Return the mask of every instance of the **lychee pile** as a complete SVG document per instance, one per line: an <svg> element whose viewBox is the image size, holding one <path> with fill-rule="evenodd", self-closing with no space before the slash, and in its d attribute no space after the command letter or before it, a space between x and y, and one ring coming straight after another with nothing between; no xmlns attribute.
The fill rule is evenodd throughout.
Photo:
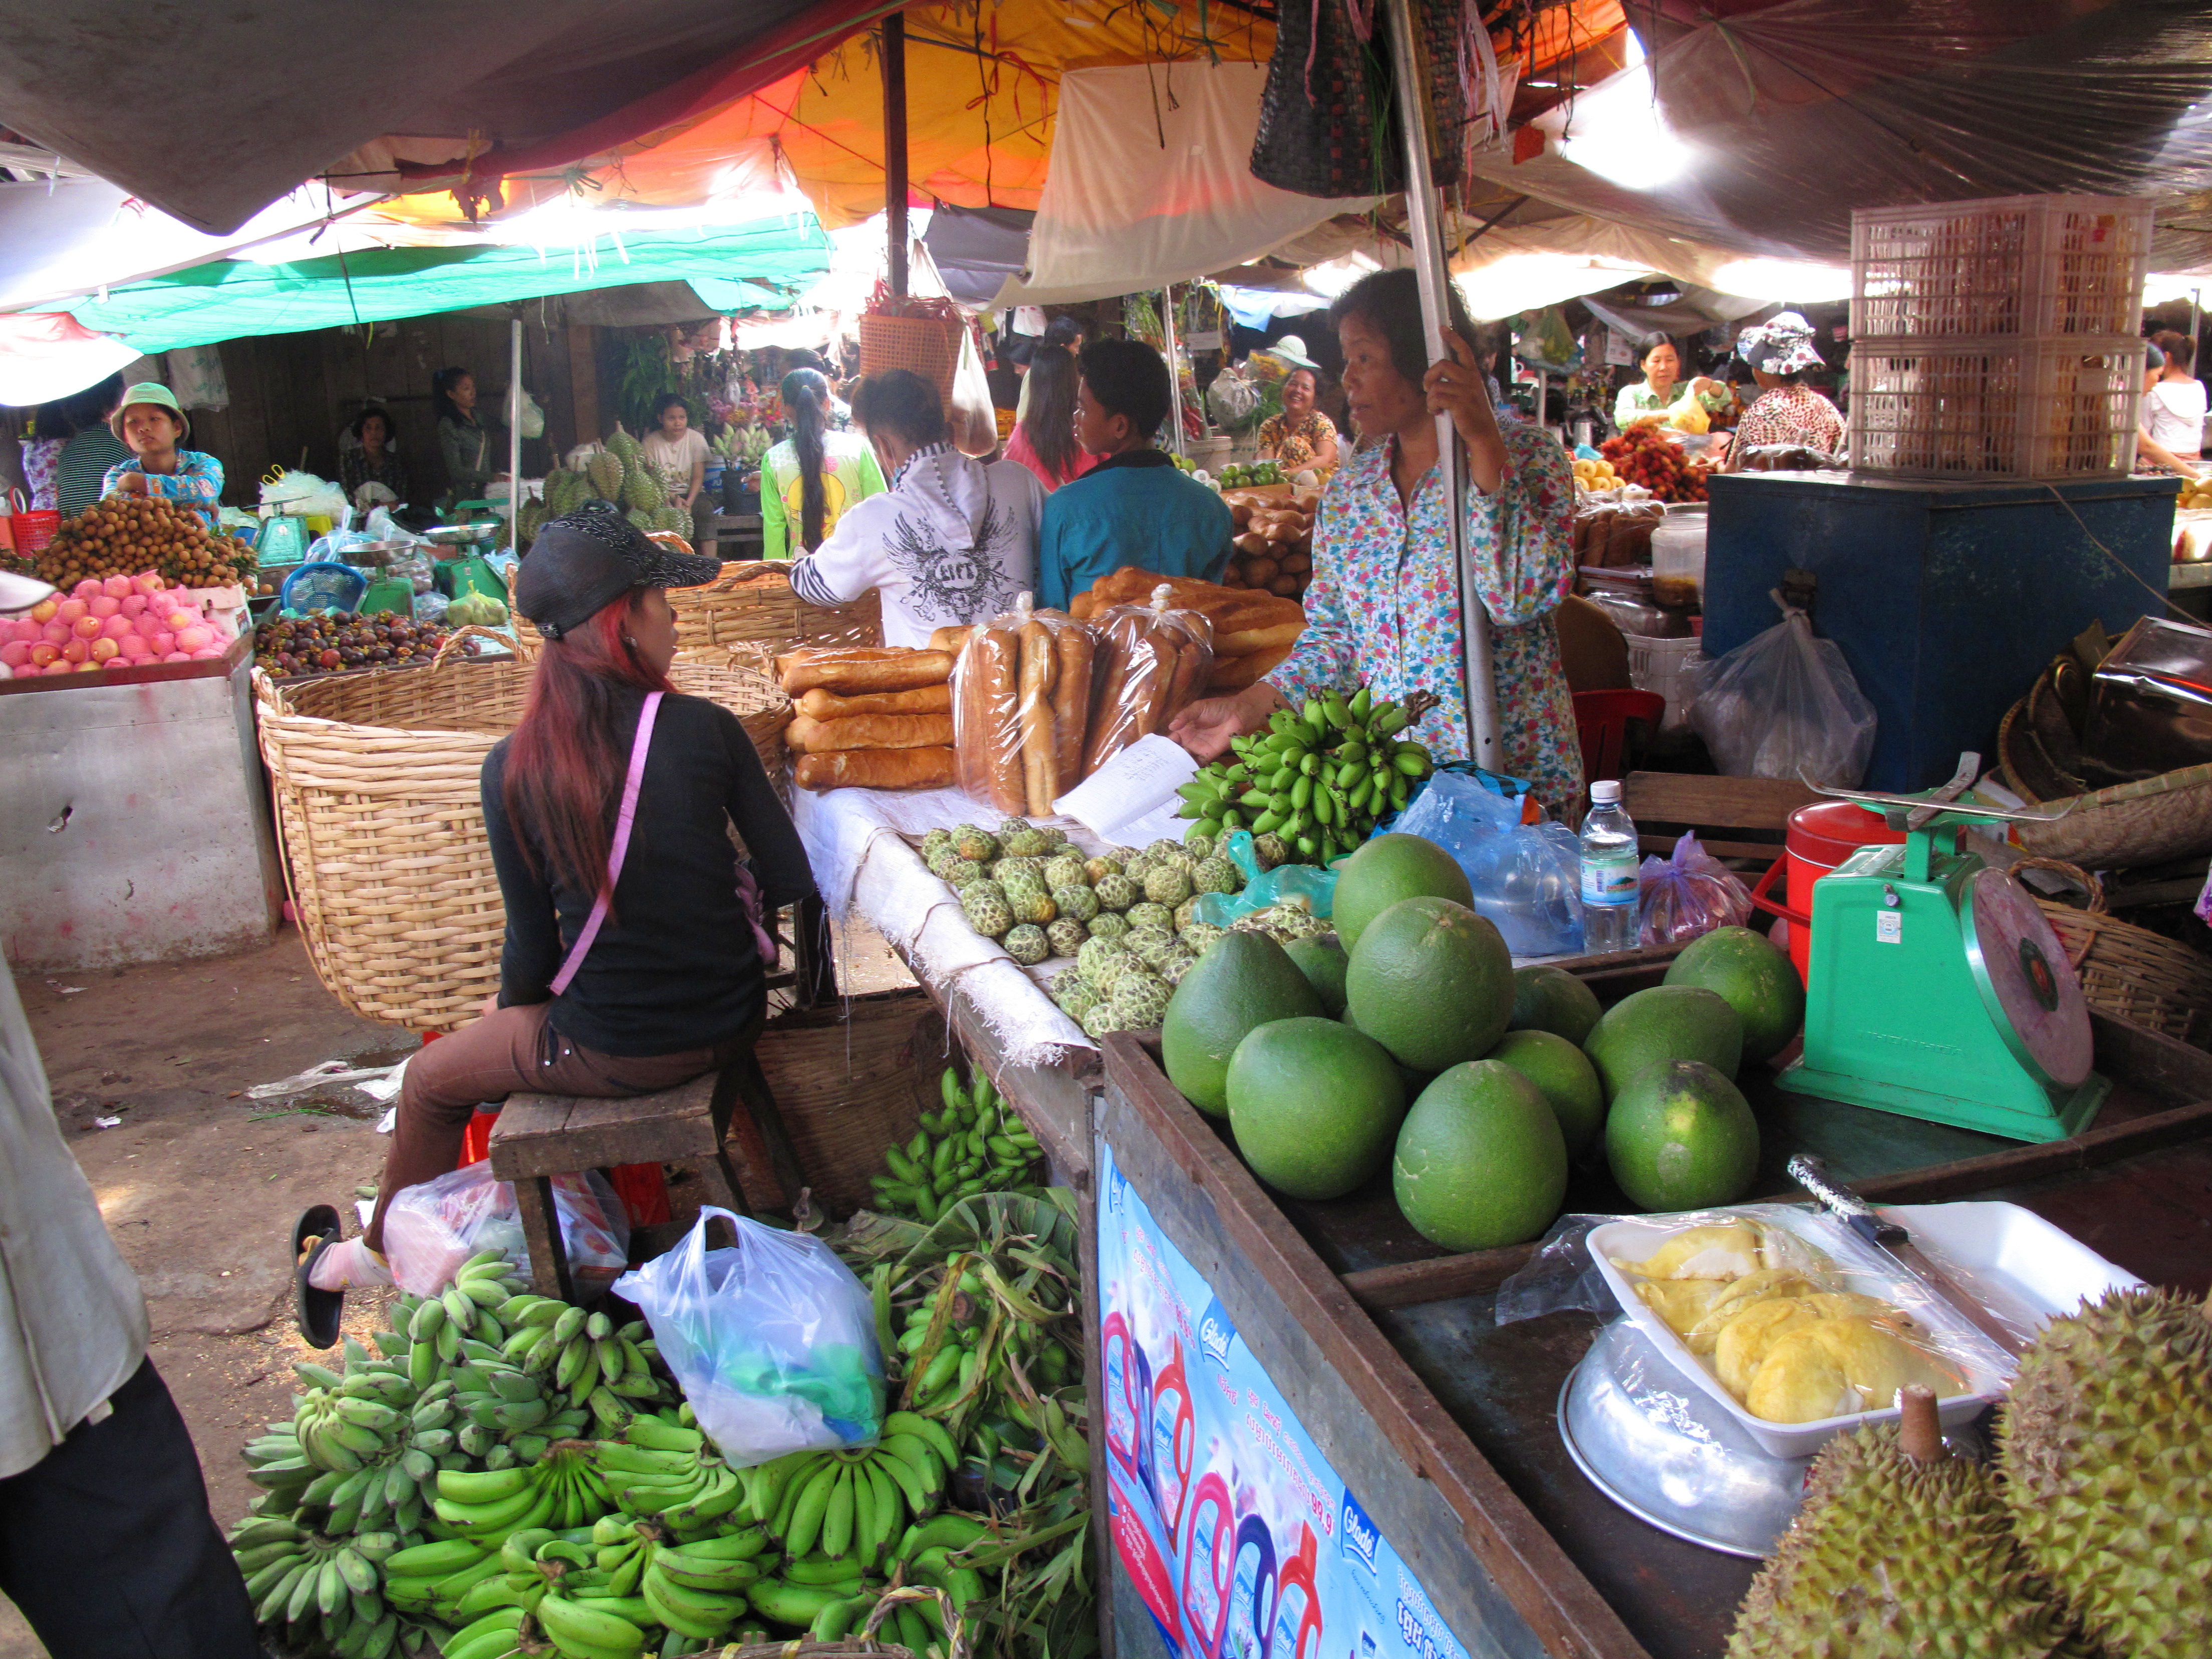
<svg viewBox="0 0 2212 1659"><path fill-rule="evenodd" d="M209 587L252 580L256 556L243 543L210 531L198 512L157 499L117 495L64 521L51 542L21 562L25 572L70 592L85 579L103 579L149 568L182 587Z"/></svg>
<svg viewBox="0 0 2212 1659"><path fill-rule="evenodd" d="M98 672L106 668L221 658L231 641L224 628L207 617L195 596L149 569L133 576L119 574L80 580L65 597L44 600L20 620L0 619L0 665L14 678Z"/></svg>

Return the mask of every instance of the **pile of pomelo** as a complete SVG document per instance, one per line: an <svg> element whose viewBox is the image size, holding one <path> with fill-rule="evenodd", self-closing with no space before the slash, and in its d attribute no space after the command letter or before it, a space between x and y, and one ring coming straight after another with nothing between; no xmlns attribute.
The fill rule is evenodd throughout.
<svg viewBox="0 0 2212 1659"><path fill-rule="evenodd" d="M1630 1202L1645 1211L1677 1211L1729 1203L1748 1191L1759 1158L1759 1127L1734 1079L1742 1060L1763 1060L1785 1046L1802 1023L1803 993L1788 957L1752 930L1724 927L1696 940L1671 964L1664 982L1602 1010L1588 985L1557 967L1514 968L1498 930L1474 910L1466 875L1443 850L1419 837L1391 834L1372 839L1338 866L1334 935L1300 940L1287 949L1266 934L1230 932L1213 943L1179 983L1162 1025L1163 1060L1170 1080L1201 1110L1228 1119L1239 1152L1261 1179L1291 1197L1319 1200L1348 1194L1390 1164L1395 1198L1410 1224L1431 1241L1453 1251L1487 1249L1537 1237L1560 1212L1572 1164L1602 1159Z"/></svg>

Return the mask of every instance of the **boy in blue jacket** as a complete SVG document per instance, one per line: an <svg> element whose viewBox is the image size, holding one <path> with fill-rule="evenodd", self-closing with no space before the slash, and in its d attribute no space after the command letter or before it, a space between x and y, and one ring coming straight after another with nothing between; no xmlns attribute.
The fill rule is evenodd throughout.
<svg viewBox="0 0 2212 1659"><path fill-rule="evenodd" d="M1229 558L1234 526L1230 509L1216 493L1182 473L1152 439L1170 412L1172 397L1167 367L1158 353L1139 341L1116 339L1088 343L1081 349L1075 421L1077 441L1087 453L1106 458L1091 472L1060 487L1045 501L1039 535L1036 599L1040 606L1065 609L1073 595L1087 591L1097 579L1129 566L1164 575L1218 580Z"/></svg>

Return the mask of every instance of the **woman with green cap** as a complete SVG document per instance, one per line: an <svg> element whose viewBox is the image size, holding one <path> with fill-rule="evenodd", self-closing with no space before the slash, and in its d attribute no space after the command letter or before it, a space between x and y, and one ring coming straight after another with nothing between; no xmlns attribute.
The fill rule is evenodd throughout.
<svg viewBox="0 0 2212 1659"><path fill-rule="evenodd" d="M173 501L198 512L210 529L216 529L224 473L221 462L210 454L180 447L190 434L189 423L172 390L159 383L143 382L129 386L109 423L116 436L132 452L132 458L109 469L103 481L104 495L136 495Z"/></svg>

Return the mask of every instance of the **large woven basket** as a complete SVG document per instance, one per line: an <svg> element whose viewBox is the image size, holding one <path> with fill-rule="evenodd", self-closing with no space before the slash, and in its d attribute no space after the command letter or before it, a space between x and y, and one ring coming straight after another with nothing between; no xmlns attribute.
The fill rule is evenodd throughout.
<svg viewBox="0 0 2212 1659"><path fill-rule="evenodd" d="M2049 670L2007 714L1998 730L1998 756L2002 778L2030 805L2063 810L2066 816L2054 822L2021 824L2018 839L2033 854L2097 868L2152 865L2212 853L2212 764L2197 765L2136 781L2092 790L2069 769L2081 763L2079 747Z"/></svg>
<svg viewBox="0 0 2212 1659"><path fill-rule="evenodd" d="M475 1018L484 998L497 990L505 914L482 813L478 781L484 756L520 719L533 669L527 659L480 660L453 656L428 666L283 682L256 673L261 752L270 772L289 893L316 974L344 1006L364 1018L420 1031L450 1032ZM792 712L779 687L757 672L678 665L670 675L678 690L720 702L738 714L774 779L783 775L781 732Z"/></svg>
<svg viewBox="0 0 2212 1659"><path fill-rule="evenodd" d="M732 647L758 644L773 654L799 645L879 646L882 642L879 594L872 589L860 599L841 607L819 607L800 599L791 588L787 565L774 562L729 562L715 581L704 586L666 590L677 619L680 661L726 654ZM526 648L534 652L542 642L536 629L518 614L514 622Z"/></svg>
<svg viewBox="0 0 2212 1659"><path fill-rule="evenodd" d="M2081 980L2085 996L2094 1008L2121 1020L2172 1036L2201 1048L2212 1049L2212 961L2174 939L2109 915L2101 884L2095 876L2065 860L2031 856L2013 867L2054 870L2080 885L2089 896L2087 909L2037 896L2037 903L2052 926Z"/></svg>
<svg viewBox="0 0 2212 1659"><path fill-rule="evenodd" d="M933 382L949 404L961 356L962 338L965 325L958 317L905 316L865 313L860 317L858 331L862 376L872 376L894 369L910 370Z"/></svg>

